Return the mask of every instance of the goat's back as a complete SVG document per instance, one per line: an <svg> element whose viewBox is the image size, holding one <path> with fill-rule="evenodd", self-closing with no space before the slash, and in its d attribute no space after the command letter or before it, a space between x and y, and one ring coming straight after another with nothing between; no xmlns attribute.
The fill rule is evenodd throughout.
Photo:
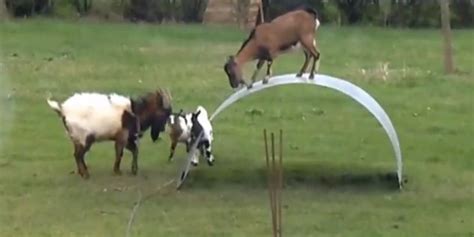
<svg viewBox="0 0 474 237"><path fill-rule="evenodd" d="M317 26L316 20L314 15L305 10L295 10L282 15L274 19L270 22L258 25L255 29L255 38L257 45L264 45L271 48L276 48L287 47L298 42L307 37L313 37Z"/></svg>
<svg viewBox="0 0 474 237"><path fill-rule="evenodd" d="M204 107L200 106L198 106L196 112L201 111L197 119L199 123L202 127L204 132L204 136L203 139L207 140L211 143L213 139L213 135L212 126L209 119L207 111Z"/></svg>
<svg viewBox="0 0 474 237"><path fill-rule="evenodd" d="M61 108L67 126L72 136L76 133L87 134L91 133L95 136L97 140L112 138L122 127L122 116L124 111L130 111L131 107L130 99L116 94L111 95L107 95L95 93L77 93L62 103Z"/></svg>
<svg viewBox="0 0 474 237"><path fill-rule="evenodd" d="M175 137L176 140L180 142L184 142L189 140L191 133L191 129L192 125L191 122L191 118L192 114L188 113L190 114L186 114L184 118L181 116L174 115L170 115L169 126L170 130L169 133L171 137Z"/></svg>

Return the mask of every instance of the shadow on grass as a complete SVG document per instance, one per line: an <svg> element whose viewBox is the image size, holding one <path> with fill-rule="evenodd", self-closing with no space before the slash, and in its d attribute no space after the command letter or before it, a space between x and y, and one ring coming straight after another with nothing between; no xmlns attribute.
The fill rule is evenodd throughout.
<svg viewBox="0 0 474 237"><path fill-rule="evenodd" d="M395 172L385 172L371 168L353 166L349 167L337 166L325 164L304 164L283 164L283 181L284 187L298 187L321 188L348 190L348 189L381 191L398 190L398 180ZM207 188L218 188L224 186L244 186L250 188L267 188L267 172L266 167L217 167L205 167L202 163L200 166L190 171L189 175L182 188L184 189Z"/></svg>

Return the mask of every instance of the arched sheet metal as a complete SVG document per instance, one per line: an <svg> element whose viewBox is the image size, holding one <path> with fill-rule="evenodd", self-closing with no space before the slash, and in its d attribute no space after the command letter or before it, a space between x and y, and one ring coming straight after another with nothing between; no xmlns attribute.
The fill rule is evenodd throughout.
<svg viewBox="0 0 474 237"><path fill-rule="evenodd" d="M363 90L355 85L347 81L333 77L319 74L315 76L314 80L308 80L308 74L304 74L302 78L296 77L296 74L287 74L270 78L268 83L264 84L260 81L254 83L252 89L242 88L226 99L215 111L210 118L211 122L219 114L231 105L241 99L249 95L268 88L290 84L303 84L319 86L330 88L342 92L358 102L366 108L377 120L381 124L390 140L395 154L397 170L396 170L400 189L402 186L402 158L398 136L389 117L380 105L376 101L376 100ZM194 154L194 149L191 150L181 171L177 184L178 188L180 187L186 177L190 167L189 165L193 154Z"/></svg>

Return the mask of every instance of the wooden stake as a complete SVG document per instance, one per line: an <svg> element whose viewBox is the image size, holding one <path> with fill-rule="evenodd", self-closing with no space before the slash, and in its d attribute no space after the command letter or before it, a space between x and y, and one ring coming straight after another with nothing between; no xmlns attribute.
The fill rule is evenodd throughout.
<svg viewBox="0 0 474 237"><path fill-rule="evenodd" d="M266 161L267 171L268 191L269 192L270 204L271 213L272 221L272 226L274 226L275 225L273 212L274 198L273 200L272 176L272 172L270 159L269 155L268 146L267 133L265 128L264 130L264 134L265 152ZM273 236L275 236L274 228L272 227Z"/></svg>
<svg viewBox="0 0 474 237"><path fill-rule="evenodd" d="M282 187L283 177L282 179L283 168L282 164L283 154L283 133L281 129L280 130L280 136L279 145L280 147L279 152L279 156L278 175L278 223L278 232L280 237L282 236L282 208L281 203Z"/></svg>
<svg viewBox="0 0 474 237"><path fill-rule="evenodd" d="M273 227L274 236L278 236L278 230L277 223L278 225L277 218L277 203L278 201L276 193L277 184L276 179L276 173L275 152L275 141L274 134L272 131L271 136L271 157L272 159L271 166L272 179L271 177L272 183L272 187L271 187L273 199L272 208L272 219L274 224Z"/></svg>
<svg viewBox="0 0 474 237"><path fill-rule="evenodd" d="M279 140L279 154L278 160L276 160L275 141L275 134L271 132L271 139L270 143L271 149L269 154L267 135L265 128L263 132L264 133L265 153L267 170L268 186L270 200L270 204L272 223L272 232L274 237L282 237L282 216L281 193L283 180L282 179L282 174L283 144L283 133L280 129Z"/></svg>

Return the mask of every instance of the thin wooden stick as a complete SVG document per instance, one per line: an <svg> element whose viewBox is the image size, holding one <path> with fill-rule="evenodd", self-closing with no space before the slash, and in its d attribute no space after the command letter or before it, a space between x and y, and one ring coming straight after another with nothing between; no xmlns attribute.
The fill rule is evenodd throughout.
<svg viewBox="0 0 474 237"><path fill-rule="evenodd" d="M265 151L266 163L267 169L267 173L268 189L270 201L270 206L272 218L272 226L275 226L274 225L273 209L273 205L274 199L273 201L272 186L272 176L269 158L268 146L267 133L266 129L264 129L264 135ZM275 232L273 232L273 236L275 236ZM272 231L274 231L274 228L272 227Z"/></svg>
<svg viewBox="0 0 474 237"><path fill-rule="evenodd" d="M144 202L151 197L156 194L164 188L168 186L175 181L172 179L160 186L153 192L143 197L140 189L138 189L138 198L134 205L134 206L130 214L129 220L127 225L126 236L127 237L131 236L131 228L133 223L140 204Z"/></svg>
<svg viewBox="0 0 474 237"><path fill-rule="evenodd" d="M279 158L278 177L279 180L278 185L279 194L278 201L278 228L279 236L281 237L282 235L282 206L281 202L283 177L282 178L283 168L282 164L283 154L283 132L281 128L280 130L280 136L279 147L280 145L279 154Z"/></svg>
<svg viewBox="0 0 474 237"><path fill-rule="evenodd" d="M271 152L272 158L272 192L273 198L272 213L272 217L274 225L273 226L274 236L278 236L277 224L277 201L276 188L277 190L276 181L276 171L275 152L275 141L274 134L272 131L271 136L271 148L272 154Z"/></svg>
<svg viewBox="0 0 474 237"><path fill-rule="evenodd" d="M127 225L126 236L127 237L129 237L131 232L130 233L132 225L132 224L134 220L136 212L137 212L139 206L140 206L142 199L142 194L140 190L138 190L138 198L130 214L130 217Z"/></svg>

